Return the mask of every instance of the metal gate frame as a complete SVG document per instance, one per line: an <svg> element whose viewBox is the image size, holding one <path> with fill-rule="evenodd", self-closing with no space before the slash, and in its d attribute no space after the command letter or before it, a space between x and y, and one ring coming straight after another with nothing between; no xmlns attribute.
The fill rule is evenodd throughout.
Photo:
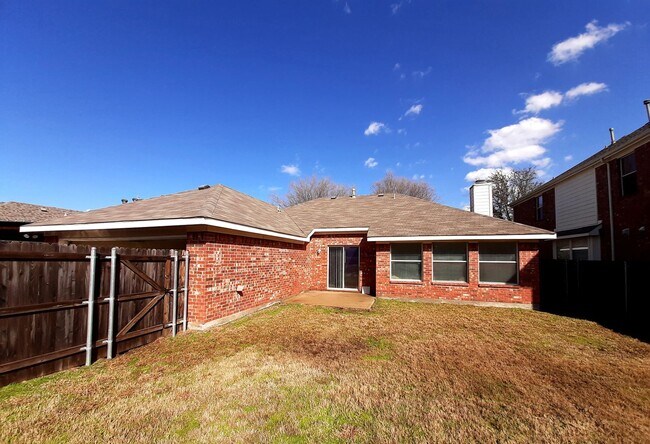
<svg viewBox="0 0 650 444"><path fill-rule="evenodd" d="M189 253L185 252L180 258L178 250L171 250L172 285L170 289L160 284L137 267L134 263L127 259L119 256L117 247L112 247L111 254L103 259L110 259L110 290L109 297L102 300L109 303L108 320L108 331L107 338L103 341L107 346L106 359L112 359L115 355L115 345L119 340L128 339L130 330L151 310L169 294L172 298L172 319L168 323L163 314L162 330L171 326L172 336L176 336L178 329L178 324L182 324L183 331L187 331L188 297L189 262ZM81 350L86 352L86 366L91 365L94 346L94 328L96 297L96 287L97 265L99 258L96 247L92 247L90 255L86 257L90 262L90 273L88 289L88 299L82 303L88 306L87 317L87 334L86 345ZM152 292L118 295L117 281L121 266L125 267L152 287ZM117 322L117 311L119 302L147 298L153 298L115 335L115 326ZM178 320L178 296L180 290L184 296L183 313L182 320ZM179 282L179 266L181 261L185 263L183 288L178 288Z"/></svg>

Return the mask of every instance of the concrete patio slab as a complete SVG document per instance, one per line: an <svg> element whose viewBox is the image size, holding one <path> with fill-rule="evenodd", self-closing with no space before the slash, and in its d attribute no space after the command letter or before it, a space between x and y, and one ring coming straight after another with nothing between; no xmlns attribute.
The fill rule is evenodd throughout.
<svg viewBox="0 0 650 444"><path fill-rule="evenodd" d="M321 306L350 309L370 310L375 301L375 297L356 292L336 291L308 291L299 294L285 301L285 303L292 304L299 304Z"/></svg>

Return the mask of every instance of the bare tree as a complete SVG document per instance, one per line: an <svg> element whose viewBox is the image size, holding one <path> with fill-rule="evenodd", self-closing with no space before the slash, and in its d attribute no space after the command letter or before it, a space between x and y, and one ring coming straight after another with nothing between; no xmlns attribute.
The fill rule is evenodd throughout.
<svg viewBox="0 0 650 444"><path fill-rule="evenodd" d="M374 183L372 187L373 193L378 194L384 193L385 194L394 193L406 195L432 201L437 201L438 197L433 187L423 180L414 180L403 177L395 176L392 172L388 171L383 179Z"/></svg>
<svg viewBox="0 0 650 444"><path fill-rule="evenodd" d="M511 203L529 193L543 183L539 179L536 170L531 166L526 168L511 170L498 170L492 173L488 179L494 185L493 190L493 208L494 216L500 218L507 220L514 220L513 209Z"/></svg>
<svg viewBox="0 0 650 444"><path fill-rule="evenodd" d="M319 178L314 175L308 178L302 178L290 183L289 190L286 195L282 197L275 194L270 197L274 204L284 208L312 200L325 197L351 195L351 187L336 183L327 177Z"/></svg>

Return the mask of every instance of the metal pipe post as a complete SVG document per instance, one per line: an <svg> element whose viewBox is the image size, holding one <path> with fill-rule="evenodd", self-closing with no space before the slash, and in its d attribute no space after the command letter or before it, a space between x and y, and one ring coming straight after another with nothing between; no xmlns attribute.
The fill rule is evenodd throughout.
<svg viewBox="0 0 650 444"><path fill-rule="evenodd" d="M183 319L183 330L187 331L188 310L188 306L189 300L188 302L189 272L189 252L185 251L184 256L185 263L184 284L184 296Z"/></svg>
<svg viewBox="0 0 650 444"><path fill-rule="evenodd" d="M107 353L106 358L111 360L114 356L114 343L115 339L114 337L115 333L114 331L116 312L117 277L118 273L117 260L117 248L114 246L111 250L110 263L111 270L110 281L109 310L108 319L107 348Z"/></svg>
<svg viewBox="0 0 650 444"><path fill-rule="evenodd" d="M93 341L94 319L95 297L96 268L97 260L97 251L96 247L92 247L90 256L87 257L90 259L89 270L89 281L87 307L88 311L87 322L87 337L85 350L86 352L86 366L90 366L92 362Z"/></svg>
<svg viewBox="0 0 650 444"><path fill-rule="evenodd" d="M178 250L172 250L173 266L173 283L172 296L173 294L172 303L172 336L176 336L177 330L177 322L178 300L178 276L179 272L178 267Z"/></svg>

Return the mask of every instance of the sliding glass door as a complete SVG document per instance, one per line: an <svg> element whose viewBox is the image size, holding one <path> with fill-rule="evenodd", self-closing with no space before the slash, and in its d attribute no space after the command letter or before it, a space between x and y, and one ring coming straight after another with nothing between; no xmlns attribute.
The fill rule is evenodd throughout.
<svg viewBox="0 0 650 444"><path fill-rule="evenodd" d="M359 271L359 247L337 247L331 246L328 252L328 288L335 289L358 289Z"/></svg>

